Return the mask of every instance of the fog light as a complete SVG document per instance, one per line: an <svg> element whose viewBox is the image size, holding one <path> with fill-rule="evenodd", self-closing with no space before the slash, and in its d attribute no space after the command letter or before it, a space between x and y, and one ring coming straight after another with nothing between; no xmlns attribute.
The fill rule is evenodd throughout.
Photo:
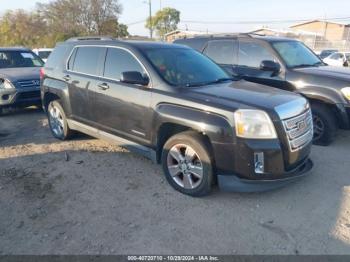
<svg viewBox="0 0 350 262"><path fill-rule="evenodd" d="M262 152L257 152L259 153L254 153L254 161L255 173L258 174L263 174L264 172L264 153Z"/></svg>
<svg viewBox="0 0 350 262"><path fill-rule="evenodd" d="M2 100L8 100L9 99L9 95L3 95L2 98Z"/></svg>

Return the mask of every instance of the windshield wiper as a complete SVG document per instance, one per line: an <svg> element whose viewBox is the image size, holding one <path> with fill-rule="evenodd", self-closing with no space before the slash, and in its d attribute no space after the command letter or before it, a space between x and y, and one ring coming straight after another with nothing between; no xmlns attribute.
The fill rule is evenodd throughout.
<svg viewBox="0 0 350 262"><path fill-rule="evenodd" d="M204 82L196 83L188 83L184 85L187 87L193 87L204 86L209 85L216 84L228 81L232 81L236 80L235 78L231 77L227 77L225 78L220 78L213 81Z"/></svg>
<svg viewBox="0 0 350 262"><path fill-rule="evenodd" d="M299 68L308 67L312 67L315 65L311 64L301 64L293 66L293 68Z"/></svg>
<svg viewBox="0 0 350 262"><path fill-rule="evenodd" d="M317 62L313 64L301 64L293 66L293 68L299 68L308 67L312 67L319 66L324 64L324 63L320 61L318 62Z"/></svg>

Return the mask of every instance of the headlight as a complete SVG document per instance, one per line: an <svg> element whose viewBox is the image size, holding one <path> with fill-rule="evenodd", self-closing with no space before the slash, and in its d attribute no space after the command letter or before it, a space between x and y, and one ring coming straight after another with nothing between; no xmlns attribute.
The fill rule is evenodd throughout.
<svg viewBox="0 0 350 262"><path fill-rule="evenodd" d="M341 90L341 91L345 97L349 100L350 100L350 87L346 87L342 89Z"/></svg>
<svg viewBox="0 0 350 262"><path fill-rule="evenodd" d="M12 85L12 83L6 79L0 79L0 89L12 89L16 88Z"/></svg>
<svg viewBox="0 0 350 262"><path fill-rule="evenodd" d="M270 118L266 112L259 110L249 110L241 109L243 110L238 110L234 113L235 121L236 135L239 137L253 139L272 139L277 138L275 128Z"/></svg>

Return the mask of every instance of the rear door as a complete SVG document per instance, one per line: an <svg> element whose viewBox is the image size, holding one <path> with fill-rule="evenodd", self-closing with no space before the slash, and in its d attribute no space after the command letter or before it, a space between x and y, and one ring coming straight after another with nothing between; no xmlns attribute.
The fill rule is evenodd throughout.
<svg viewBox="0 0 350 262"><path fill-rule="evenodd" d="M262 61L267 60L278 62L277 57L273 53L271 49L267 46L252 40L248 39L239 39L238 56L238 60L237 73L245 80L253 82L276 87L284 89L287 84L283 73L277 74L273 74L273 72L265 71L261 70L260 67Z"/></svg>
<svg viewBox="0 0 350 262"><path fill-rule="evenodd" d="M233 75L237 75L236 67L237 55L237 49L238 45L237 40L228 39L226 40L215 40L209 41L203 52L203 53L214 61L230 74Z"/></svg>
<svg viewBox="0 0 350 262"><path fill-rule="evenodd" d="M72 113L72 118L84 123L91 124L93 120L93 114L94 110L92 93L100 81L99 79L102 73L103 64L106 48L93 46L79 46L74 48L68 63L66 73L64 77L69 84L69 94Z"/></svg>
<svg viewBox="0 0 350 262"><path fill-rule="evenodd" d="M135 71L142 73L146 77L150 78L141 62L127 49L116 47L110 47L107 51L104 66L103 76L94 88L94 121L99 128L108 132L117 134L117 135L136 140L141 143L147 143L150 139L151 135L150 133L151 127L152 111L150 107L152 94L150 86L142 86L120 82L122 72Z"/></svg>

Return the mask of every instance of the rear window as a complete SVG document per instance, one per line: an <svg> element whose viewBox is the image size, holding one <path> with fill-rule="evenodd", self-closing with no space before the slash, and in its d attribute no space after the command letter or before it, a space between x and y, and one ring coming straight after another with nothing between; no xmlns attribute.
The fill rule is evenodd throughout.
<svg viewBox="0 0 350 262"><path fill-rule="evenodd" d="M41 59L47 59L51 53L51 51L39 51L38 54Z"/></svg>
<svg viewBox="0 0 350 262"><path fill-rule="evenodd" d="M101 57L103 56L105 52L105 48L99 47L87 46L85 47L79 47L76 52L75 58L74 60L73 71L86 74L93 75L99 75L98 65Z"/></svg>
<svg viewBox="0 0 350 262"><path fill-rule="evenodd" d="M34 67L42 67L44 63L43 62L37 55L32 52L26 51L14 51L10 50L12 51L0 51L0 68L13 68Z"/></svg>
<svg viewBox="0 0 350 262"><path fill-rule="evenodd" d="M57 46L56 47L52 52L49 57L47 63L46 61L45 67L50 68L58 68L63 64L65 59L68 55L69 50L70 52L71 47L67 45L62 44Z"/></svg>
<svg viewBox="0 0 350 262"><path fill-rule="evenodd" d="M204 54L211 58L213 60L217 63L221 65L232 65L234 62L234 56L237 44L237 41L231 40L213 40L215 41L210 41L204 52Z"/></svg>
<svg viewBox="0 0 350 262"><path fill-rule="evenodd" d="M185 45L194 49L201 52L203 48L207 41L207 39L203 38L195 38L191 39L179 39L174 41L174 44L178 44Z"/></svg>

